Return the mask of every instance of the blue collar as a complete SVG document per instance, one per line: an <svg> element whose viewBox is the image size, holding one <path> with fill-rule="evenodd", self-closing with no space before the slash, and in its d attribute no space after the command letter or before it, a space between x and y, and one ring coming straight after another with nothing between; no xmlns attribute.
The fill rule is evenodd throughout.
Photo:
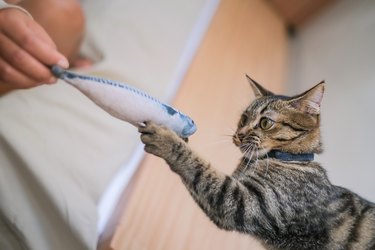
<svg viewBox="0 0 375 250"><path fill-rule="evenodd" d="M304 161L302 162L313 161L314 159L314 153L308 153L296 154L284 152L282 151L272 150L268 153L268 157L277 159L283 161Z"/></svg>

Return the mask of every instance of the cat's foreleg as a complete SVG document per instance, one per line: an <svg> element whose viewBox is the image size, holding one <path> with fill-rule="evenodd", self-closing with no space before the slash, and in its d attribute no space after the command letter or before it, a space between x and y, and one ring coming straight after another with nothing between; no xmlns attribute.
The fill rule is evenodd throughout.
<svg viewBox="0 0 375 250"><path fill-rule="evenodd" d="M253 195L237 180L231 176L223 174L211 167L209 163L205 161L192 151L185 141L184 141L173 132L166 128L158 126L152 123L147 123L146 127L140 128L142 142L145 143L145 151L165 159L171 169L179 175L192 196L199 205L213 222L221 228L229 230L235 230L249 233L253 233L267 224L258 211L259 207Z"/></svg>

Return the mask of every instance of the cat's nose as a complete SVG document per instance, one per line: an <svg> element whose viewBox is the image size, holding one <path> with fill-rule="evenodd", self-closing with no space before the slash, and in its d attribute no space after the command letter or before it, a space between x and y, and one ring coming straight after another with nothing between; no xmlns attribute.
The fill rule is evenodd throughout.
<svg viewBox="0 0 375 250"><path fill-rule="evenodd" d="M249 131L247 127L243 127L241 128L236 131L236 133L240 139L243 139L249 132Z"/></svg>
<svg viewBox="0 0 375 250"><path fill-rule="evenodd" d="M233 137L233 142L236 146L240 146L241 144L241 140L239 139L237 134L236 133Z"/></svg>
<svg viewBox="0 0 375 250"><path fill-rule="evenodd" d="M238 131L240 132L237 132L236 136L237 134L237 136L241 141L245 138L246 134L246 133L242 131Z"/></svg>
<svg viewBox="0 0 375 250"><path fill-rule="evenodd" d="M237 132L233 137L233 141L235 145L240 146L242 142L243 138L244 140L245 135L243 133Z"/></svg>

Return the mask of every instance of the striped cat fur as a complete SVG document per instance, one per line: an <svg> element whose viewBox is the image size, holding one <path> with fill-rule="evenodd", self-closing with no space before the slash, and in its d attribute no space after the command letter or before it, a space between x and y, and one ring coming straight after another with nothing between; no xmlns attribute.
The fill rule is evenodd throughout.
<svg viewBox="0 0 375 250"><path fill-rule="evenodd" d="M243 113L238 124L237 130L233 137L233 142L244 154L238 166L232 175L226 175L216 170L189 147L187 143L167 128L148 122L146 127L140 128L142 142L145 144L145 151L165 159L170 168L181 177L182 181L198 205L219 228L241 232L255 237L268 249L288 249L292 250L315 249L339 250L344 249L360 250L365 249L375 249L375 205L345 188L333 185L329 180L325 170L316 162L311 159L292 158L287 160L267 155L272 151L284 152L292 155L317 154L322 152L320 133L320 106L324 91L324 81L298 96L290 97L275 95L248 77L256 98Z"/></svg>

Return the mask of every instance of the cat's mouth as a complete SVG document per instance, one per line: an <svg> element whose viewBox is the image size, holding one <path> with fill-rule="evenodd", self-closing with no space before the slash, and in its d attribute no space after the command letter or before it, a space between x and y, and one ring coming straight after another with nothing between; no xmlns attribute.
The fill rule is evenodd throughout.
<svg viewBox="0 0 375 250"><path fill-rule="evenodd" d="M237 134L236 133L233 137L233 143L238 147L240 147L242 143L241 140Z"/></svg>
<svg viewBox="0 0 375 250"><path fill-rule="evenodd" d="M239 135L241 134L236 133L233 137L233 142L236 146L240 148L241 152L245 153L249 151L254 151L259 150L260 146L261 143L259 138L256 136L251 135L247 136Z"/></svg>
<svg viewBox="0 0 375 250"><path fill-rule="evenodd" d="M244 136L239 135L236 133L233 137L233 142L247 158L251 159L256 158L258 159L261 158L265 155L267 155L268 151L270 151L263 147L262 147L260 138L254 135Z"/></svg>

